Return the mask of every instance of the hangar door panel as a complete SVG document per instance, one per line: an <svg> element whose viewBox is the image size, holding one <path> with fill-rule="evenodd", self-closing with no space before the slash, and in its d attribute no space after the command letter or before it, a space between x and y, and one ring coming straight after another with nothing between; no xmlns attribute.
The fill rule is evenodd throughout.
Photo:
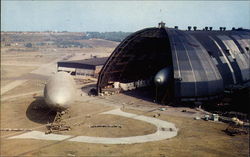
<svg viewBox="0 0 250 157"><path fill-rule="evenodd" d="M193 36L181 31L170 29L166 29L169 35L172 52L174 69L174 77L176 81L175 84L178 87L175 92L177 96L182 94L182 97L201 97L205 96L214 95L222 91L223 89L223 84L221 76L216 66L212 61L212 58L208 54L206 50Z"/></svg>

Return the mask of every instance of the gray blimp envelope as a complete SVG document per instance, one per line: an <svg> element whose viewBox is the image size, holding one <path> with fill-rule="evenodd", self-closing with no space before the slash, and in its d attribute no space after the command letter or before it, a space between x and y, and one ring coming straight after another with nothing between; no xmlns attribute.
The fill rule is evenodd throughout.
<svg viewBox="0 0 250 157"><path fill-rule="evenodd" d="M75 86L75 82L73 78L71 77L69 73L65 72L58 72L50 78L45 86L44 91L44 95L45 101L50 108L56 110L64 110L66 109L74 102L76 90Z"/></svg>
<svg viewBox="0 0 250 157"><path fill-rule="evenodd" d="M172 76L171 72L172 70L172 68L170 67L166 67L162 69L155 75L154 80L155 84L158 85L167 85L170 80Z"/></svg>

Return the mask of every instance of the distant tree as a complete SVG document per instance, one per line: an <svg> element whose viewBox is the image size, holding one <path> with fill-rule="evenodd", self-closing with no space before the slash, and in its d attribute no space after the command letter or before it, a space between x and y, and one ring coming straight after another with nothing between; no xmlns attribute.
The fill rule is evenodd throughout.
<svg viewBox="0 0 250 157"><path fill-rule="evenodd" d="M123 32L119 31L121 32L86 32L87 36L86 34L85 39L96 38L108 40L115 41L119 42L126 38L130 33L131 35L131 32Z"/></svg>
<svg viewBox="0 0 250 157"><path fill-rule="evenodd" d="M61 47L65 48L72 47L80 47L81 48L86 47L90 47L92 46L86 43L82 43L73 41L58 41L57 43L57 47Z"/></svg>
<svg viewBox="0 0 250 157"><path fill-rule="evenodd" d="M29 43L25 44L25 47L30 48L32 47L32 43Z"/></svg>

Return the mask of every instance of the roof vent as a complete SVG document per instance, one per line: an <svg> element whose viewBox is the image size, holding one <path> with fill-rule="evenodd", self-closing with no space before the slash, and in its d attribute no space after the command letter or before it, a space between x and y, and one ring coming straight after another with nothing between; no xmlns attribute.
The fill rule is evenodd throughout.
<svg viewBox="0 0 250 157"><path fill-rule="evenodd" d="M226 27L223 27L223 31L227 30L226 29Z"/></svg>
<svg viewBox="0 0 250 157"><path fill-rule="evenodd" d="M212 31L213 27L209 27L209 30Z"/></svg>
<svg viewBox="0 0 250 157"><path fill-rule="evenodd" d="M190 26L188 26L188 30L190 31L192 27Z"/></svg>
<svg viewBox="0 0 250 157"><path fill-rule="evenodd" d="M165 24L162 20L159 24L158 22L158 28L165 28Z"/></svg>
<svg viewBox="0 0 250 157"><path fill-rule="evenodd" d="M178 29L178 26L174 26L175 29Z"/></svg>
<svg viewBox="0 0 250 157"><path fill-rule="evenodd" d="M235 30L235 27L232 27L232 30Z"/></svg>
<svg viewBox="0 0 250 157"><path fill-rule="evenodd" d="M219 27L220 31L224 30L223 29L223 27Z"/></svg>
<svg viewBox="0 0 250 157"><path fill-rule="evenodd" d="M197 27L195 26L193 28L195 32L197 29Z"/></svg>
<svg viewBox="0 0 250 157"><path fill-rule="evenodd" d="M205 30L208 31L208 27L205 27Z"/></svg>

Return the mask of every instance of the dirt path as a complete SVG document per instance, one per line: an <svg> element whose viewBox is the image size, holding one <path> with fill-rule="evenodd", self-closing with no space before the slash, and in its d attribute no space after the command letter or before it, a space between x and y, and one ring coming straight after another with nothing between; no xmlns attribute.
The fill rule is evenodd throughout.
<svg viewBox="0 0 250 157"><path fill-rule="evenodd" d="M25 96L34 94L38 93L42 93L44 91L40 90L38 91L36 91L25 93L15 95L3 97L2 96L1 101L3 101L15 98Z"/></svg>
<svg viewBox="0 0 250 157"><path fill-rule="evenodd" d="M13 89L18 86L26 82L28 80L16 80L12 82L3 87L1 87L1 95L2 95L12 89Z"/></svg>
<svg viewBox="0 0 250 157"><path fill-rule="evenodd" d="M14 66L31 66L33 67L37 66L41 66L43 64L29 63L3 63L2 61L1 65Z"/></svg>
<svg viewBox="0 0 250 157"><path fill-rule="evenodd" d="M47 64L45 64L39 67L39 68L32 71L29 73L44 75L49 76L54 72L56 72L56 65L55 65L57 61L61 60L61 59L66 56L65 55L58 58ZM18 86L26 82L27 81L29 80L26 79L24 80L16 80L8 84L3 87L1 87L1 95L2 95L12 89L13 89Z"/></svg>

